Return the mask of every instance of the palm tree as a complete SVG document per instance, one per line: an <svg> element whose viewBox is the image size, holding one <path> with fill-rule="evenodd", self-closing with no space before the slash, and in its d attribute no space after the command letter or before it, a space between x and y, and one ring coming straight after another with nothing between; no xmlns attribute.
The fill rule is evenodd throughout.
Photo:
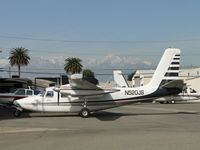
<svg viewBox="0 0 200 150"><path fill-rule="evenodd" d="M72 74L79 73L82 71L82 67L83 67L81 63L83 61L81 59L73 57L69 58L68 58L65 60L64 69L67 73L71 72Z"/></svg>
<svg viewBox="0 0 200 150"><path fill-rule="evenodd" d="M22 66L27 66L29 63L30 58L28 54L28 49L26 49L22 47L16 47L18 48L14 48L10 51L10 55L8 59L9 59L9 62L11 66L17 66L18 68L18 74L20 78L21 65Z"/></svg>

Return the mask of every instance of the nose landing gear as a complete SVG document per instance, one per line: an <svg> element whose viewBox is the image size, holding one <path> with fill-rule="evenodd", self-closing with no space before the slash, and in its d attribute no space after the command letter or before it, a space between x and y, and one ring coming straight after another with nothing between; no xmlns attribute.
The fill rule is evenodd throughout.
<svg viewBox="0 0 200 150"><path fill-rule="evenodd" d="M16 109L14 113L15 118L16 117L20 117L21 116L21 112L24 110L18 107L16 107Z"/></svg>

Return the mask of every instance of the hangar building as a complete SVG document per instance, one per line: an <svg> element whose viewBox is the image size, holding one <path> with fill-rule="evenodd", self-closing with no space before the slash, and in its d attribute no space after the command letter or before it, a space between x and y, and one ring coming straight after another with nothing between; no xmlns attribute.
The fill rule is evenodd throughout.
<svg viewBox="0 0 200 150"><path fill-rule="evenodd" d="M189 69L184 69L180 70L179 75L180 79L183 79L187 86L189 86L199 92L200 92L200 68L187 68ZM132 79L132 86L137 87L137 86L141 86L145 85L150 82L151 79L153 75L155 70L137 70L135 74Z"/></svg>

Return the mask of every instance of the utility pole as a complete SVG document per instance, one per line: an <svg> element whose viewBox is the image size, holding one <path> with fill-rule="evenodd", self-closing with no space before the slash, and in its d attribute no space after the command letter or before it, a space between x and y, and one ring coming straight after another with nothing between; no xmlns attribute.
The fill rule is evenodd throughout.
<svg viewBox="0 0 200 150"><path fill-rule="evenodd" d="M11 67L9 67L9 78L11 78Z"/></svg>
<svg viewBox="0 0 200 150"><path fill-rule="evenodd" d="M2 50L0 48L0 53L2 53Z"/></svg>
<svg viewBox="0 0 200 150"><path fill-rule="evenodd" d="M60 74L60 86L62 86L62 74Z"/></svg>

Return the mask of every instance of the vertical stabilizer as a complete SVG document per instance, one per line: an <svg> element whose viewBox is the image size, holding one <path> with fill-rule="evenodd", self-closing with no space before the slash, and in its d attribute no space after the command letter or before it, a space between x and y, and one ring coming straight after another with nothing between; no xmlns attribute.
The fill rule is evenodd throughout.
<svg viewBox="0 0 200 150"><path fill-rule="evenodd" d="M156 69L151 81L150 81L149 85L152 86L160 86L169 82L173 80L177 80L179 79L178 75L179 77L180 60L180 53L181 53L180 49L171 48L167 48L169 49L166 49Z"/></svg>
<svg viewBox="0 0 200 150"><path fill-rule="evenodd" d="M128 87L128 85L121 71L120 70L117 70L113 71L114 76L114 80L116 84L120 87Z"/></svg>

